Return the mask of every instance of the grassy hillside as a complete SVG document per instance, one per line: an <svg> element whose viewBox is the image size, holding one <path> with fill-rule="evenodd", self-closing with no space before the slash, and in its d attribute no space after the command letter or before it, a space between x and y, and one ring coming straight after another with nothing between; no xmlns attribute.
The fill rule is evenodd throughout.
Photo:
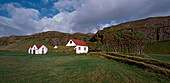
<svg viewBox="0 0 170 83"><path fill-rule="evenodd" d="M155 42L148 44L144 47L143 52L147 54L170 54L170 40L166 40L166 41Z"/></svg>
<svg viewBox="0 0 170 83"><path fill-rule="evenodd" d="M74 48L75 47L65 46L58 46L58 48L57 49L53 49L49 50L49 52L47 53L52 54L74 54L75 53Z"/></svg>
<svg viewBox="0 0 170 83"><path fill-rule="evenodd" d="M26 52L30 46L33 46L34 44L39 45L45 45L46 46L50 49L54 48L53 47L53 46L45 42L36 40L37 39L31 39L33 40L29 39L27 40L20 40L16 42L6 46L1 47L0 50L9 51L15 51Z"/></svg>
<svg viewBox="0 0 170 83"><path fill-rule="evenodd" d="M102 52L103 50L103 49L107 51L121 52L124 53L132 53L141 54L143 48L147 42L161 41L170 40L169 36L170 36L169 32L170 28L170 21L167 19L170 19L170 16L166 16L164 17L158 17L148 18L140 20L127 22L116 25L115 25L108 27L104 28L103 30L99 30L90 40L93 42L99 42L98 45L101 43L103 45ZM163 49L158 51L158 53L162 52L160 53L166 54L167 53L167 49L163 47L160 48L164 48ZM95 51L99 51L102 49L98 48L100 49L92 49ZM156 50L148 50L148 52L151 52ZM166 53L165 52L166 50Z"/></svg>
<svg viewBox="0 0 170 83"><path fill-rule="evenodd" d="M48 54L41 56L43 55L28 55L27 53L21 52L0 52L0 82L50 82L54 82L73 83L77 82L84 83L97 83L101 82L110 83L139 83L165 83L170 81L160 76L156 76L156 75L150 72L147 72L135 67L125 64L104 58L100 58L91 56L80 55L68 54Z"/></svg>
<svg viewBox="0 0 170 83"><path fill-rule="evenodd" d="M89 55L103 57L113 60L117 61L118 62L124 63L129 65L138 67L146 71L152 72L158 75L164 76L164 77L168 79L169 77L170 79L170 65L169 63L160 61L155 59L144 57L134 56L128 55L124 55L112 52L106 53L105 53L97 52L99 53L95 52L94 53L90 53Z"/></svg>
<svg viewBox="0 0 170 83"><path fill-rule="evenodd" d="M170 63L170 55L166 55L158 54L147 54L148 56L152 58L157 59L163 62L166 62Z"/></svg>
<svg viewBox="0 0 170 83"><path fill-rule="evenodd" d="M72 34L68 33L64 33L56 31L47 31L49 32L44 32L30 35L24 36L16 36L4 37L0 37L0 46L7 45L11 45L9 44L15 43L19 41L25 40L29 40L31 39L36 40L43 41L50 44L60 46L65 46L69 39L73 38L74 39L78 39L82 40L86 42L89 42L90 38L95 34L91 33L86 34L80 33L76 33Z"/></svg>
<svg viewBox="0 0 170 83"><path fill-rule="evenodd" d="M147 58L151 58L159 60L163 62L165 62L170 63L170 55L160 54L140 54L142 55L135 54L121 53L117 53L120 54L132 56L142 57Z"/></svg>

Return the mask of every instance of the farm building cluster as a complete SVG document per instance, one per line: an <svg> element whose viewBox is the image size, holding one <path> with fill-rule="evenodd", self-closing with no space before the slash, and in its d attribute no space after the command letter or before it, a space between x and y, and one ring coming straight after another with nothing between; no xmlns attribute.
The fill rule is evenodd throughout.
<svg viewBox="0 0 170 83"><path fill-rule="evenodd" d="M48 48L44 45L35 45L31 46L28 50L28 53L31 54L46 54L48 50Z"/></svg>
<svg viewBox="0 0 170 83"><path fill-rule="evenodd" d="M84 41L76 39L70 39L66 45L67 46L73 46L74 48L75 53L78 54L83 53L87 53L88 51L88 46ZM31 54L46 54L48 52L48 48L44 45L35 45L31 46L28 50L28 53ZM54 48L55 49L59 49L56 45Z"/></svg>

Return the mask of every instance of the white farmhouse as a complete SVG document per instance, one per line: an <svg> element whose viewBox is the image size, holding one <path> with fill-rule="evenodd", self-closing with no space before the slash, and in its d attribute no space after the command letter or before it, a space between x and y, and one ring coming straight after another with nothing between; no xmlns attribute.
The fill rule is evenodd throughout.
<svg viewBox="0 0 170 83"><path fill-rule="evenodd" d="M75 46L74 49L76 54L85 53L89 52L88 51L88 46L84 41L75 39L70 39L66 45L67 46Z"/></svg>
<svg viewBox="0 0 170 83"><path fill-rule="evenodd" d="M48 50L48 48L44 45L34 45L30 47L28 51L29 54L46 54Z"/></svg>

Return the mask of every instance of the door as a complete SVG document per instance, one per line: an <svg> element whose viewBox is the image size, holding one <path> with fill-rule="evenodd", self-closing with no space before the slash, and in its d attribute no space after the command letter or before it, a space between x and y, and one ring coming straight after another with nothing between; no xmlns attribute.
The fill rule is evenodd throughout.
<svg viewBox="0 0 170 83"><path fill-rule="evenodd" d="M42 54L44 54L44 48L42 48Z"/></svg>
<svg viewBox="0 0 170 83"><path fill-rule="evenodd" d="M44 54L44 50L42 50L42 54Z"/></svg>
<svg viewBox="0 0 170 83"><path fill-rule="evenodd" d="M35 54L35 50L33 50L33 54Z"/></svg>
<svg viewBox="0 0 170 83"><path fill-rule="evenodd" d="M44 54L44 50L42 50L42 54Z"/></svg>
<svg viewBox="0 0 170 83"><path fill-rule="evenodd" d="M75 55L76 53L76 47L75 49Z"/></svg>

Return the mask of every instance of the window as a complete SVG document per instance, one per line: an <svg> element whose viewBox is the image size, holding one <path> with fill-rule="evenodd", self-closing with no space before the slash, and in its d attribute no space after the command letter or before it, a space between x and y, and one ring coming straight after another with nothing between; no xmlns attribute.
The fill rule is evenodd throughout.
<svg viewBox="0 0 170 83"><path fill-rule="evenodd" d="M80 50L81 50L80 46L79 49Z"/></svg>
<svg viewBox="0 0 170 83"><path fill-rule="evenodd" d="M72 44L72 41L70 41L70 44Z"/></svg>
<svg viewBox="0 0 170 83"><path fill-rule="evenodd" d="M86 47L84 47L84 51L86 51Z"/></svg>

